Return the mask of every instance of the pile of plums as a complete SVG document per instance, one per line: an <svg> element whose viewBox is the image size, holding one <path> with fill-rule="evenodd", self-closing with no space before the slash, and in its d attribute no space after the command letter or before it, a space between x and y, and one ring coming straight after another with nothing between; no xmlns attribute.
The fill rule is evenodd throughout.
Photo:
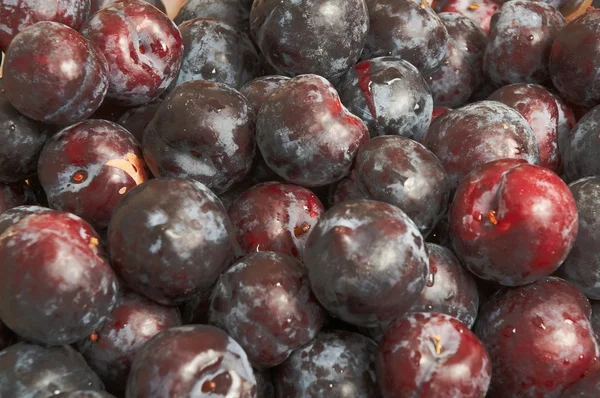
<svg viewBox="0 0 600 398"><path fill-rule="evenodd" d="M600 12L587 0L317 0L188 0L172 22L160 0L0 0L0 50L5 56L0 85L0 398L567 398L600 396Z"/></svg>

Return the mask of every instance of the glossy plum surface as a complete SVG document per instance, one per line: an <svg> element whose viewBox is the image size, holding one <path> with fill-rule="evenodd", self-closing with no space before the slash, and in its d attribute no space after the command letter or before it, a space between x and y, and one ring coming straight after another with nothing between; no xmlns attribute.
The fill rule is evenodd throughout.
<svg viewBox="0 0 600 398"><path fill-rule="evenodd" d="M419 229L425 238L446 211L449 197L449 189L448 178L440 161L428 150L422 145L405 137L391 136L376 137L365 144L358 151L353 171L358 189L370 199L388 203L397 206L409 216Z"/></svg>
<svg viewBox="0 0 600 398"><path fill-rule="evenodd" d="M179 304L208 289L229 265L234 255L234 237L231 224L224 208L215 195L205 186L193 180L172 178L161 178L148 181L125 196L114 210L108 230L107 243L113 267L131 289L159 303L167 305Z"/></svg>
<svg viewBox="0 0 600 398"><path fill-rule="evenodd" d="M208 325L195 325L167 329L158 335L144 346L135 358L127 384L127 398L167 398L175 396L229 396L239 398L256 398L256 380L245 353L238 343L221 330Z"/></svg>
<svg viewBox="0 0 600 398"><path fill-rule="evenodd" d="M519 397L558 396L564 388L576 382L598 366L598 346L588 318L589 312L589 304L585 298L574 286L559 278L550 277L523 287L503 290L497 294L482 307L475 329L478 336L484 344L492 360L492 381L490 387L490 395L496 397Z"/></svg>
<svg viewBox="0 0 600 398"><path fill-rule="evenodd" d="M426 247L429 254L429 272L426 284L420 296L411 308L411 312L435 312L453 316L470 328L472 327L476 320L479 304L479 296L475 279L462 265L458 259L450 249L436 244L426 243Z"/></svg>
<svg viewBox="0 0 600 398"><path fill-rule="evenodd" d="M234 27L242 32L248 32L250 23L249 20L250 11L253 1L251 0L186 0L174 20L179 25L190 20L198 18L213 18L224 22Z"/></svg>
<svg viewBox="0 0 600 398"><path fill-rule="evenodd" d="M109 5L113 3L118 0L91 0L91 14L92 14ZM148 3L154 6L161 11L166 14L165 4L160 0L141 0Z"/></svg>
<svg viewBox="0 0 600 398"><path fill-rule="evenodd" d="M469 174L457 189L450 212L450 231L454 249L465 266L480 278L494 281L507 286L525 285L554 272L564 260L574 243L578 228L578 219L576 203L568 187L556 174L542 167L528 164L521 160L503 159L488 163Z"/></svg>
<svg viewBox="0 0 600 398"><path fill-rule="evenodd" d="M234 226L237 240L244 254L262 251L272 251L282 254L302 258L307 238L325 211L324 207L314 193L303 187L275 182L266 182L252 187L235 200L229 208L228 213Z"/></svg>
<svg viewBox="0 0 600 398"><path fill-rule="evenodd" d="M286 82L268 98L259 111L257 121L257 144L268 166L289 182L299 185L310 187L322 186L338 181L348 173L357 150L369 137L367 126L343 106L337 93L332 85L325 78L315 75L301 75Z"/></svg>
<svg viewBox="0 0 600 398"><path fill-rule="evenodd" d="M342 103L354 114L360 117L368 126L371 136L386 135L399 135L418 140L425 132L429 126L433 105L433 101L430 90L423 78L415 67L408 62L397 57L379 57L360 62L351 69L347 73L338 85L338 89Z"/></svg>
<svg viewBox="0 0 600 398"><path fill-rule="evenodd" d="M197 80L203 80L224 83L238 89L252 79L260 76L261 68L259 56L252 42L245 32L236 29L223 21L210 18L197 18L182 23L179 27L183 39L184 49L183 58L180 71L169 90L188 81Z"/></svg>
<svg viewBox="0 0 600 398"><path fill-rule="evenodd" d="M66 25L78 31L90 12L90 0L0 0L0 51L5 52L14 37L21 31L27 27L41 21L52 21Z"/></svg>
<svg viewBox="0 0 600 398"><path fill-rule="evenodd" d="M163 101L154 118L147 127L143 142L144 155L150 169L155 176L166 177L188 177L201 182L218 194L223 193L235 183L244 179L251 169L255 156L255 116L250 103L236 90L224 84L205 81L191 81L180 86Z"/></svg>
<svg viewBox="0 0 600 398"><path fill-rule="evenodd" d="M10 227L28 216L34 214L41 212L51 212L55 211L50 209L49 208L35 205L21 205L12 208L6 211L0 213L0 235Z"/></svg>
<svg viewBox="0 0 600 398"><path fill-rule="evenodd" d="M100 326L115 305L117 289L117 279L109 264L103 257L103 250L99 243L99 237L89 224L78 217L65 212L38 212L22 219L5 231L0 239L0 278L2 285L0 292L0 317L4 323L25 339L47 345L59 345L72 343L88 336Z"/></svg>
<svg viewBox="0 0 600 398"><path fill-rule="evenodd" d="M150 339L164 330L181 325L181 319L177 308L162 306L134 293L127 292L119 296L117 303L101 329L97 330L93 336L78 343L77 348L82 354L89 365L103 381L107 390L116 395L120 396L124 394L128 375L135 356Z"/></svg>
<svg viewBox="0 0 600 398"><path fill-rule="evenodd" d="M328 211L310 235L305 249L304 262L309 271L309 277L314 294L331 315L351 324L362 326L377 326L393 320L411 308L425 286L428 269L428 258L423 239L418 229L405 213L396 207L385 203L372 201L348 201L335 206Z"/></svg>
<svg viewBox="0 0 600 398"><path fill-rule="evenodd" d="M6 53L3 78L7 98L18 111L29 118L51 124L66 125L81 121L95 112L103 101L108 88L108 64L102 53L92 44L74 30L56 22L39 22L21 31L15 38Z"/></svg>
<svg viewBox="0 0 600 398"><path fill-rule="evenodd" d="M121 1L110 4L93 15L81 28L82 35L96 45L106 58L109 69L109 85L107 97L120 104L130 106L141 105L151 101L160 95L176 77L182 61L183 45L181 34L175 24L163 13L153 6L141 0Z"/></svg>
<svg viewBox="0 0 600 398"><path fill-rule="evenodd" d="M383 56L397 56L411 63L423 74L431 73L440 66L447 52L448 33L440 19L427 3L421 3L411 0L366 0L368 8L370 24L362 59L368 59Z"/></svg>
<svg viewBox="0 0 600 398"><path fill-rule="evenodd" d="M363 49L369 25L367 7L364 0L304 0L282 3L278 0L258 0L253 3L250 15L251 32L258 46L269 63L279 72L286 75L316 74L329 78L338 78L357 62Z"/></svg>
<svg viewBox="0 0 600 398"><path fill-rule="evenodd" d="M65 392L83 389L103 390L103 384L96 374L88 367L85 361L79 353L69 346L65 346L48 348L24 342L20 342L0 352L0 395L4 397L49 397Z"/></svg>
<svg viewBox="0 0 600 398"><path fill-rule="evenodd" d="M489 34L492 17L499 7L499 3L492 0L448 0L446 1L439 1L436 9L438 12L449 13L456 13L464 16L470 19L482 29L486 35Z"/></svg>
<svg viewBox="0 0 600 398"><path fill-rule="evenodd" d="M385 333L379 345L376 366L379 385L384 398L420 397L421 398L482 397L486 395L491 377L491 361L482 343L468 327L452 317L444 314L416 312L395 322Z"/></svg>
<svg viewBox="0 0 600 398"><path fill-rule="evenodd" d="M255 112L257 115L265 100L272 94L284 83L290 79L289 77L277 75L269 75L260 77L247 82L244 86L240 88L240 92L245 96L252 105Z"/></svg>
<svg viewBox="0 0 600 398"><path fill-rule="evenodd" d="M130 133L115 123L102 120L86 120L65 129L51 137L42 150L38 164L38 176L46 194L50 207L78 215L101 231L107 228L113 211L125 193L146 181L148 177L141 146Z"/></svg>
<svg viewBox="0 0 600 398"><path fill-rule="evenodd" d="M323 397L327 396L344 397L380 398L375 377L375 358L377 346L372 340L359 334L339 330L322 332L312 341L292 354L289 359L275 370L274 379L278 398L285 398Z"/></svg>
<svg viewBox="0 0 600 398"><path fill-rule="evenodd" d="M445 113L434 120L422 142L442 163L448 175L451 187L455 188L462 179L475 168L491 161L505 158L522 159L534 164L539 164L539 150L534 132L527 122L518 112L503 104L495 101L482 101Z"/></svg>
<svg viewBox="0 0 600 398"><path fill-rule="evenodd" d="M210 323L224 330L239 343L246 353L251 364L259 368L269 368L281 364L294 351L310 341L316 336L323 324L324 312L312 294L306 270L302 264L293 258L270 252L252 253L243 258L221 275L212 295L209 315Z"/></svg>

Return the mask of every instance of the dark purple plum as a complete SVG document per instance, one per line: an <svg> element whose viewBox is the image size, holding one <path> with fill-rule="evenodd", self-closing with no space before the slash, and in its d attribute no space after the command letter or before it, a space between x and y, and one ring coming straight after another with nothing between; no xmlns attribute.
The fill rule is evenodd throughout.
<svg viewBox="0 0 600 398"><path fill-rule="evenodd" d="M395 319L411 308L425 286L428 269L428 257L422 237L417 227L406 214L396 207L383 202L369 201L348 201L335 206L326 213L310 235L306 245L304 259L314 294L331 315L348 323L360 326L378 326Z"/></svg>
<svg viewBox="0 0 600 398"><path fill-rule="evenodd" d="M186 82L194 80L203 80L227 84L237 89L241 88L244 84L253 79L260 76L261 68L259 55L247 34L238 30L224 22L209 18L198 18L184 22L180 26L184 47L183 61L178 75L171 85L169 91Z"/></svg>
<svg viewBox="0 0 600 398"><path fill-rule="evenodd" d="M10 103L8 99L5 95L0 95L0 183L11 183L22 181L36 173L37 162L40 152L49 135L49 131L38 123L20 114Z"/></svg>
<svg viewBox="0 0 600 398"><path fill-rule="evenodd" d="M51 208L76 214L90 223L100 231L104 231L107 227L114 209L126 192L147 181L148 177L141 146L129 132L115 123L103 120L86 120L65 129L51 137L45 145L41 153L38 165L38 177L46 195Z"/></svg>
<svg viewBox="0 0 600 398"><path fill-rule="evenodd" d="M172 178L152 179L128 193L115 209L108 229L107 242L112 264L116 271L132 290L166 306L180 304L211 287L218 277L230 264L234 255L234 235L230 221L224 208L216 196L205 186L193 180Z"/></svg>
<svg viewBox="0 0 600 398"><path fill-rule="evenodd" d="M577 207L579 228L574 245L559 269L557 275L572 283L584 294L591 299L600 300L600 237L597 232L600 226L598 218L600 211L600 177L593 176L578 180L570 184L569 188L575 199Z"/></svg>
<svg viewBox="0 0 600 398"><path fill-rule="evenodd" d="M553 84L564 99L574 104L590 107L600 104L600 80L596 78L600 69L600 10L591 10L566 25L557 36L550 53L549 68Z"/></svg>
<svg viewBox="0 0 600 398"><path fill-rule="evenodd" d="M461 15L470 19L487 35L489 34L491 20L493 15L499 7L499 2L494 0L449 0L445 1L439 1L435 8L438 13L453 13Z"/></svg>
<svg viewBox="0 0 600 398"><path fill-rule="evenodd" d="M470 328L474 325L479 306L479 296L476 282L473 276L463 267L458 259L450 249L436 244L426 243L426 247L429 254L429 273L426 284L419 298L411 308L411 312L434 312L446 314L456 318Z"/></svg>
<svg viewBox="0 0 600 398"><path fill-rule="evenodd" d="M535 134L539 149L540 157L540 165L556 172L560 171L561 165L560 153L558 147L558 131L559 109L556 97L543 87L538 85L521 83L516 83L502 87L490 95L489 100L498 101L516 110L525 118Z"/></svg>
<svg viewBox="0 0 600 398"><path fill-rule="evenodd" d="M0 321L0 351L10 346L14 343L16 342L16 337L13 331L8 328L5 324Z"/></svg>
<svg viewBox="0 0 600 398"><path fill-rule="evenodd" d="M314 193L305 188L293 185L276 182L266 182L252 187L235 200L229 208L228 213L235 229L236 239L244 254L249 254L254 252L271 251L290 256L302 258L306 241L310 233L325 211L323 206Z"/></svg>
<svg viewBox="0 0 600 398"><path fill-rule="evenodd" d="M523 287L502 290L491 298L482 308L475 326L476 333L485 346L492 361L492 379L490 387L490 396L501 398L507 397L556 397L566 387L574 383L598 366L599 349L589 319L589 302L574 286L559 278L549 277Z"/></svg>
<svg viewBox="0 0 600 398"><path fill-rule="evenodd" d="M342 102L352 113L360 117L368 126L371 136L386 135L399 135L418 140L425 132L429 126L433 105L433 100L427 84L416 68L408 62L397 57L381 57L362 61L349 70L338 85L339 94Z"/></svg>
<svg viewBox="0 0 600 398"><path fill-rule="evenodd" d="M101 9L113 3L118 0L91 0L91 14L95 13ZM148 3L154 6L164 13L166 14L166 9L164 3L160 0L141 0Z"/></svg>
<svg viewBox="0 0 600 398"><path fill-rule="evenodd" d="M559 398L582 398L600 396L600 370L596 370L578 381L562 392Z"/></svg>
<svg viewBox="0 0 600 398"><path fill-rule="evenodd" d="M325 313L312 295L306 269L302 264L293 258L272 252L252 253L243 258L221 275L211 297L209 317L210 323L226 331L245 351L251 364L258 368L268 368L276 366L285 361L291 353L313 339L322 327Z"/></svg>
<svg viewBox="0 0 600 398"><path fill-rule="evenodd" d="M435 105L449 107L458 107L466 104L469 99L478 87L477 72L469 61L464 52L460 51L457 43L451 37L447 44L447 54L439 69L425 76L425 79L430 87Z"/></svg>
<svg viewBox="0 0 600 398"><path fill-rule="evenodd" d="M327 78L338 78L357 62L363 49L369 26L368 10L364 0L305 0L282 2L278 0L258 0L253 3L250 15L251 32L267 61L280 73L286 75L317 74Z"/></svg>
<svg viewBox="0 0 600 398"><path fill-rule="evenodd" d="M578 219L576 203L569 189L559 176L547 169L529 164L522 160L502 159L484 165L476 169L465 178L456 191L450 213L450 233L455 252L469 270L482 279L491 280L506 286L515 286L527 284L551 274L562 264L574 243L578 228Z"/></svg>
<svg viewBox="0 0 600 398"><path fill-rule="evenodd" d="M214 289L214 285L209 288L204 290L201 294L195 296L191 299L185 302L179 307L181 312L182 322L184 325L205 324L209 324L209 315L211 296Z"/></svg>
<svg viewBox="0 0 600 398"><path fill-rule="evenodd" d="M451 188L456 188L461 180L470 172L477 167L494 160L506 158L523 159L533 164L539 164L539 150L535 135L527 121L515 110L499 102L493 101L482 101L445 113L434 120L422 142L442 163L448 175Z"/></svg>
<svg viewBox="0 0 600 398"><path fill-rule="evenodd" d="M5 324L25 339L47 345L69 344L87 337L101 326L115 304L117 292L117 279L108 262L104 259L99 237L89 224L77 216L67 213L54 211L36 213L26 217L7 229L0 238L0 279L2 283L0 290L0 317Z"/></svg>
<svg viewBox="0 0 600 398"><path fill-rule="evenodd" d="M257 120L257 142L265 162L279 175L290 183L310 187L317 187L334 183L348 174L358 147L369 139L368 129L360 119L349 112L342 104L339 97L332 84L322 77L315 75L301 75L286 82L267 99L261 108Z"/></svg>
<svg viewBox="0 0 600 398"><path fill-rule="evenodd" d="M566 180L571 181L590 176L600 175L600 137L598 133L600 126L600 106L597 106L583 116L570 132L564 141L565 145L562 152L563 167Z"/></svg>
<svg viewBox="0 0 600 398"><path fill-rule="evenodd" d="M272 94L284 83L290 79L289 77L277 75L270 75L257 78L250 81L240 88L240 92L246 97L251 104L257 115L265 100Z"/></svg>
<svg viewBox="0 0 600 398"><path fill-rule="evenodd" d="M261 370L253 369L257 384L257 398L276 398L276 393L274 384L273 377L271 370Z"/></svg>
<svg viewBox="0 0 600 398"><path fill-rule="evenodd" d="M14 207L0 214L0 235L10 227L30 215L42 212L51 212L55 211L45 207L34 205L22 205L20 206Z"/></svg>
<svg viewBox="0 0 600 398"><path fill-rule="evenodd" d="M449 189L448 178L440 161L428 150L422 145L417 142L404 137L394 136L381 136L373 139L361 146L357 154L353 171L357 185L362 193L366 194L366 198L388 203L397 206L409 216L419 229L425 238L438 221L446 212L449 199Z"/></svg>
<svg viewBox="0 0 600 398"><path fill-rule="evenodd" d="M218 194L223 193L235 183L243 180L250 171L255 157L255 116L251 104L236 90L224 84L205 81L191 81L180 86L164 100L144 133L143 147L145 159L151 171L155 176L166 177L188 177L201 182Z"/></svg>
<svg viewBox="0 0 600 398"><path fill-rule="evenodd" d="M64 392L79 390L103 390L103 384L96 374L88 367L85 361L79 353L69 346L65 346L48 348L28 343L20 342L0 352L0 396L5 397L33 398L44 397L53 397Z"/></svg>
<svg viewBox="0 0 600 398"><path fill-rule="evenodd" d="M139 143L142 143L145 130L152 120L157 112L162 101L160 99L151 103L128 110L117 118L117 123L130 132Z"/></svg>
<svg viewBox="0 0 600 398"><path fill-rule="evenodd" d="M126 106L133 106L145 104L160 96L176 77L180 67L184 50L181 33L175 24L161 11L144 1L138 0L130 0L111 3L93 15L81 28L82 35L96 45L106 58L109 69L109 87L106 96L114 102Z"/></svg>
<svg viewBox="0 0 600 398"><path fill-rule="evenodd" d="M21 31L27 27L41 21L52 21L66 25L78 31L84 21L88 18L90 11L90 0L0 0L0 52L5 52L14 37Z"/></svg>
<svg viewBox="0 0 600 398"><path fill-rule="evenodd" d="M483 59L487 43L487 35L477 24L467 17L459 13L451 12L444 12L437 14L448 31L449 38L453 40L457 48L471 65L475 88L479 88L484 81L483 68Z"/></svg>
<svg viewBox="0 0 600 398"><path fill-rule="evenodd" d="M328 202L329 207L333 207L333 206L348 200L355 200L368 199L367 195L361 189L358 185L354 176L352 175L334 184L333 183L330 187Z"/></svg>
<svg viewBox="0 0 600 398"><path fill-rule="evenodd" d="M382 56L397 56L411 63L423 74L429 74L436 70L441 64L447 53L448 32L437 15L426 2L420 2L412 0L366 0L368 8L370 24L362 59L369 59Z"/></svg>
<svg viewBox="0 0 600 398"><path fill-rule="evenodd" d="M375 357L378 346L372 340L359 334L345 331L336 330L321 333L312 341L292 354L289 359L274 371L274 380L278 398L333 397L346 397L379 398L380 396L376 383L375 370Z"/></svg>
<svg viewBox="0 0 600 398"><path fill-rule="evenodd" d="M136 356L128 380L126 397L131 398L168 398L176 396L187 397L216 396L243 398L255 398L257 389L255 376L245 353L238 343L220 329L205 325L193 325L171 328L162 332L147 343Z"/></svg>
<svg viewBox="0 0 600 398"><path fill-rule="evenodd" d="M120 117L127 111L132 108L123 106L110 102L110 100L105 100L101 105L88 119L98 119L105 120L113 122L117 122Z"/></svg>
<svg viewBox="0 0 600 398"><path fill-rule="evenodd" d="M1 214L11 209L16 207L35 203L35 200L33 192L29 186L25 183L21 182L22 183L8 184L0 183L0 214Z"/></svg>
<svg viewBox="0 0 600 398"><path fill-rule="evenodd" d="M414 313L395 322L385 333L383 338L379 344L376 365L378 381L383 397L388 398L416 397L423 398L451 398L455 397L478 398L485 396L489 386L492 372L490 359L482 343L468 327L451 316L437 313Z"/></svg>
<svg viewBox="0 0 600 398"><path fill-rule="evenodd" d="M187 21L198 18L211 18L225 22L242 32L249 32L249 25L250 11L253 1L251 0L188 0L183 3L182 7L174 20L179 25Z"/></svg>
<svg viewBox="0 0 600 398"><path fill-rule="evenodd" d="M103 381L107 391L119 396L124 394L128 375L135 356L148 341L157 334L169 328L181 326L181 319L177 307L168 307L162 306L134 293L127 292L120 296L115 307L102 328L96 331L94 335L80 342L77 347L84 357L89 365Z"/></svg>
<svg viewBox="0 0 600 398"><path fill-rule="evenodd" d="M108 88L108 64L102 53L92 44L74 30L56 22L39 22L19 32L6 52L3 78L5 87L5 94L13 106L21 113L29 118L51 124L64 125L75 123L87 118L98 109L104 98Z"/></svg>
<svg viewBox="0 0 600 398"><path fill-rule="evenodd" d="M449 216L447 212L439 221L434 228L430 233L427 238L427 242L437 244L448 248L452 248L449 233Z"/></svg>
<svg viewBox="0 0 600 398"><path fill-rule="evenodd" d="M592 315L590 319L593 331L597 336L600 335L600 301L595 301L591 300L590 303L591 307Z"/></svg>
<svg viewBox="0 0 600 398"><path fill-rule="evenodd" d="M560 12L552 6L543 2L530 0L513 0L503 4L493 18L489 38L484 57L484 70L488 79L498 86L514 83L536 83L541 84L551 81L548 66L552 44L565 24L565 20Z"/></svg>

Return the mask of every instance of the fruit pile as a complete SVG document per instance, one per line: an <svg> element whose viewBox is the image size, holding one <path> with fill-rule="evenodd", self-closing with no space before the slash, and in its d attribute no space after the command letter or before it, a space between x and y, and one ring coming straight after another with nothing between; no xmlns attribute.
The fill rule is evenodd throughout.
<svg viewBox="0 0 600 398"><path fill-rule="evenodd" d="M160 0L0 0L0 51L5 54L0 89L0 398L517 398L600 397L600 24L600 12L587 0L371 0L187 0L174 20L169 19Z"/></svg>

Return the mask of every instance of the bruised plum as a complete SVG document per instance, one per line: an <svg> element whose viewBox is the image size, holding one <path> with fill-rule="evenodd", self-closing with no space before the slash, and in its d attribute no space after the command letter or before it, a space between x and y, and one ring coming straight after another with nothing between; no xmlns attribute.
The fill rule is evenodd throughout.
<svg viewBox="0 0 600 398"><path fill-rule="evenodd" d="M231 224L223 206L215 195L205 186L193 180L173 178L157 178L149 181L125 195L114 211L108 228L107 243L113 267L131 289L161 304L170 305L180 304L211 287L221 273L229 266L234 254L234 239Z"/></svg>
<svg viewBox="0 0 600 398"><path fill-rule="evenodd" d="M226 331L245 351L252 365L259 368L268 368L281 364L294 351L314 338L323 324L325 314L312 295L305 267L295 259L272 252L260 252L246 256L221 275L212 295L209 317L212 324Z"/></svg>
<svg viewBox="0 0 600 398"><path fill-rule="evenodd" d="M410 309L425 286L429 262L423 239L418 229L405 213L396 207L383 202L369 201L347 201L328 210L310 235L305 248L304 261L309 271L309 277L314 294L331 315L348 323L363 326L378 326L397 318Z"/></svg>

